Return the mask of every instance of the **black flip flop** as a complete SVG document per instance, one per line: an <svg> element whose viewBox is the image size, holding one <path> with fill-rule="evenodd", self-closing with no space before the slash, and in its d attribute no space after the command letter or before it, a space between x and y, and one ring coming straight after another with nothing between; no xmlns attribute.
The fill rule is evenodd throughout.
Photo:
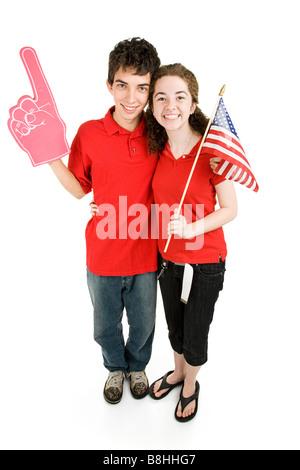
<svg viewBox="0 0 300 470"><path fill-rule="evenodd" d="M198 408L198 400L200 388L198 381L196 381L195 393L191 396L187 398L183 397L183 386L180 393L180 398L178 402L177 406L175 410L175 417L177 421L182 422L187 422L194 418L197 412ZM189 416L185 418L177 416L178 406L179 408L179 403L181 403L182 412L186 407L187 405L193 401L194 400L196 400L196 404L194 413Z"/></svg>
<svg viewBox="0 0 300 470"><path fill-rule="evenodd" d="M183 380L175 384L169 384L167 381L167 377L173 373L175 371L169 371L162 377L158 379L154 382L152 384L149 388L149 394L153 399L158 400L162 399L163 398L169 394L171 390L178 386L183 384ZM154 393L154 386L159 380L163 380L159 388L155 393L165 389L169 389L169 390L159 397L156 397Z"/></svg>

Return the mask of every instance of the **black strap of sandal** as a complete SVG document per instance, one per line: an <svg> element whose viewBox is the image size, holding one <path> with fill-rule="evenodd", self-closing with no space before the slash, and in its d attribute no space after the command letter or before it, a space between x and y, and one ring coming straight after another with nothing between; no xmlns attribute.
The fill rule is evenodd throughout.
<svg viewBox="0 0 300 470"><path fill-rule="evenodd" d="M183 397L183 386L180 394L180 398L182 413L187 406L187 405L198 398L199 394L200 387L198 381L196 381L196 389L195 393L191 396L187 398ZM179 403L178 404L179 406Z"/></svg>
<svg viewBox="0 0 300 470"><path fill-rule="evenodd" d="M177 384L172 385L167 382L167 377L173 373L175 371L168 371L162 378L162 382L159 388L156 393L160 392L162 390L166 389L170 389L174 388Z"/></svg>

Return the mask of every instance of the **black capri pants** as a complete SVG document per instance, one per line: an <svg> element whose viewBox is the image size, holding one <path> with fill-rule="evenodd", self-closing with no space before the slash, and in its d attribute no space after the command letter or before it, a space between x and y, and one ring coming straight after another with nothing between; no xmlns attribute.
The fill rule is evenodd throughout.
<svg viewBox="0 0 300 470"><path fill-rule="evenodd" d="M169 334L169 339L173 350L179 354L183 354L187 363L193 366L200 366L207 362L208 336L211 323L213 319L215 304L223 287L225 270L225 262L220 259L220 263L196 264L191 265L194 269L192 286L187 304L185 304L180 300L181 296L184 267L166 260L159 253L159 269L163 267L159 280Z"/></svg>

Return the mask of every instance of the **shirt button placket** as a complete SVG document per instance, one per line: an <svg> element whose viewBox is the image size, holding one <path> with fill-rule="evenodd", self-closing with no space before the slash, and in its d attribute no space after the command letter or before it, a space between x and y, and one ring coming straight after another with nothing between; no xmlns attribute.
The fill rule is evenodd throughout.
<svg viewBox="0 0 300 470"><path fill-rule="evenodd" d="M129 138L129 143L130 155L133 156L134 156L134 155L136 152L136 148L133 141L130 139Z"/></svg>

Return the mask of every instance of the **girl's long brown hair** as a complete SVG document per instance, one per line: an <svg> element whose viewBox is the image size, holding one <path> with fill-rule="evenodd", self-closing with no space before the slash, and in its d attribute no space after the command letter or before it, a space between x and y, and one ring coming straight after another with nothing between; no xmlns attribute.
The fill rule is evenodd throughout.
<svg viewBox="0 0 300 470"><path fill-rule="evenodd" d="M157 80L165 76L177 76L184 80L187 85L192 98L192 103L198 105L198 96L199 86L196 78L192 72L179 63L166 65L159 68L152 78L149 94L149 105L146 112L146 119L148 135L149 147L150 153L154 153L158 151L162 151L168 139L166 131L156 120L152 112L153 104L153 97L155 84ZM203 135L208 123L208 119L197 105L195 111L189 118L189 123L193 130L200 134L198 135Z"/></svg>

